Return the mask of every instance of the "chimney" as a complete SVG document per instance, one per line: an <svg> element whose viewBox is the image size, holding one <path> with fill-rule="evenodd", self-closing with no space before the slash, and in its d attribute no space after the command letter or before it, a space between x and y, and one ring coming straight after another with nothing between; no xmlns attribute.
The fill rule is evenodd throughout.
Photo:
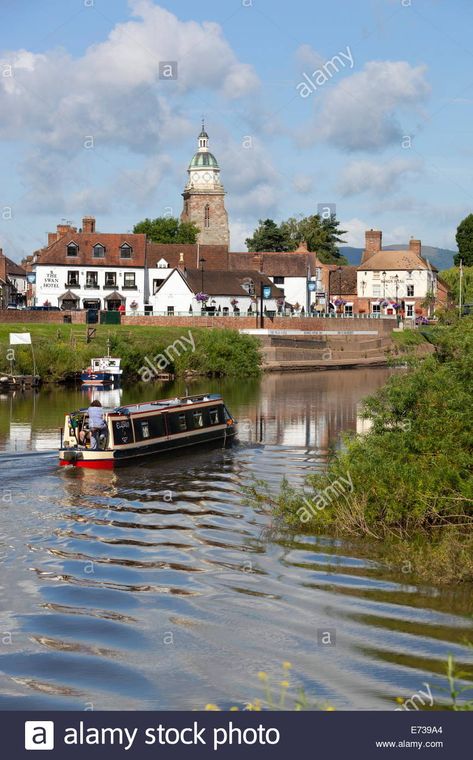
<svg viewBox="0 0 473 760"><path fill-rule="evenodd" d="M185 270L184 252L180 252L179 255L178 269L182 272L186 271Z"/></svg>
<svg viewBox="0 0 473 760"><path fill-rule="evenodd" d="M262 272L263 268L263 258L262 254L258 253L255 253L252 258L252 264L253 268L257 270L258 272Z"/></svg>
<svg viewBox="0 0 473 760"><path fill-rule="evenodd" d="M409 251L413 253L418 256L421 256L422 252L422 249L421 240L411 238L409 242Z"/></svg>
<svg viewBox="0 0 473 760"><path fill-rule="evenodd" d="M296 250L295 251L295 252L300 253L308 253L308 249L307 242L305 241L301 241Z"/></svg>
<svg viewBox="0 0 473 760"><path fill-rule="evenodd" d="M55 243L57 241L58 237L58 233L56 232L51 232L53 233L48 233L48 247Z"/></svg>
<svg viewBox="0 0 473 760"><path fill-rule="evenodd" d="M95 234L96 221L93 216L85 216L82 220L82 233Z"/></svg>
<svg viewBox="0 0 473 760"><path fill-rule="evenodd" d="M2 250L0 247L0 279L4 282L6 282L7 278L6 264L6 260Z"/></svg>
<svg viewBox="0 0 473 760"><path fill-rule="evenodd" d="M365 248L362 257L361 263L364 263L376 253L382 249L382 231L372 229L365 232Z"/></svg>
<svg viewBox="0 0 473 760"><path fill-rule="evenodd" d="M58 240L63 237L69 233L77 232L77 229L71 226L71 224L67 223L65 224L61 224L57 225L57 229L56 240ZM48 235L48 241L50 236L50 235ZM52 235L54 233L49 233Z"/></svg>

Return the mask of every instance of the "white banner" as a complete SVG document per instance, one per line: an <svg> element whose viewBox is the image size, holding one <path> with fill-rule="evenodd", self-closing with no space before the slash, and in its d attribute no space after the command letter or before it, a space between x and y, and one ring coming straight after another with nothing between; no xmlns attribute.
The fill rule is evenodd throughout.
<svg viewBox="0 0 473 760"><path fill-rule="evenodd" d="M31 345L31 337L30 333L10 333L10 345Z"/></svg>

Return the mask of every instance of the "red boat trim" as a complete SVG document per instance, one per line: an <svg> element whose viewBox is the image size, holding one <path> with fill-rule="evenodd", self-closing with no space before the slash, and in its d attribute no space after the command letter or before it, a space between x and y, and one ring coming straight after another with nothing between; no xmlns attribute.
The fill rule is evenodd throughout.
<svg viewBox="0 0 473 760"><path fill-rule="evenodd" d="M113 470L114 464L114 459L104 460L78 460L73 462L67 461L60 459L60 466L69 466L85 468L108 470Z"/></svg>

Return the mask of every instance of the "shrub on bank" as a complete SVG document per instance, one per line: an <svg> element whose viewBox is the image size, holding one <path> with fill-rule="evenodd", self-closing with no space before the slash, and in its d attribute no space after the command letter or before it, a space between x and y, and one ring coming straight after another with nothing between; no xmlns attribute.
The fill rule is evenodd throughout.
<svg viewBox="0 0 473 760"><path fill-rule="evenodd" d="M369 434L346 438L343 450L333 455L326 473L309 475L305 494L285 484L273 505L276 514L296 531L325 532L387 540L385 560L404 555L426 580L436 574L436 580L473 580L473 318L464 318L455 326L432 331L436 352L405 374L393 376L379 392L365 402L364 413L373 422ZM260 501L270 498L258 492Z"/></svg>

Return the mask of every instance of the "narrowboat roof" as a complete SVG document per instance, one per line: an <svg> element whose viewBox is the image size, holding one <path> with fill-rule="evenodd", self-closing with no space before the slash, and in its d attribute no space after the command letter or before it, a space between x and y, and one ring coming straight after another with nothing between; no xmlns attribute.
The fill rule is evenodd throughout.
<svg viewBox="0 0 473 760"><path fill-rule="evenodd" d="M109 413L127 415L151 411L157 411L169 408L177 408L194 404L211 401L221 401L223 397L219 394L201 394L196 396L178 397L171 399L165 399L141 403L131 404L126 406L114 407L102 407L103 413ZM69 413L74 414L87 411L88 407Z"/></svg>

